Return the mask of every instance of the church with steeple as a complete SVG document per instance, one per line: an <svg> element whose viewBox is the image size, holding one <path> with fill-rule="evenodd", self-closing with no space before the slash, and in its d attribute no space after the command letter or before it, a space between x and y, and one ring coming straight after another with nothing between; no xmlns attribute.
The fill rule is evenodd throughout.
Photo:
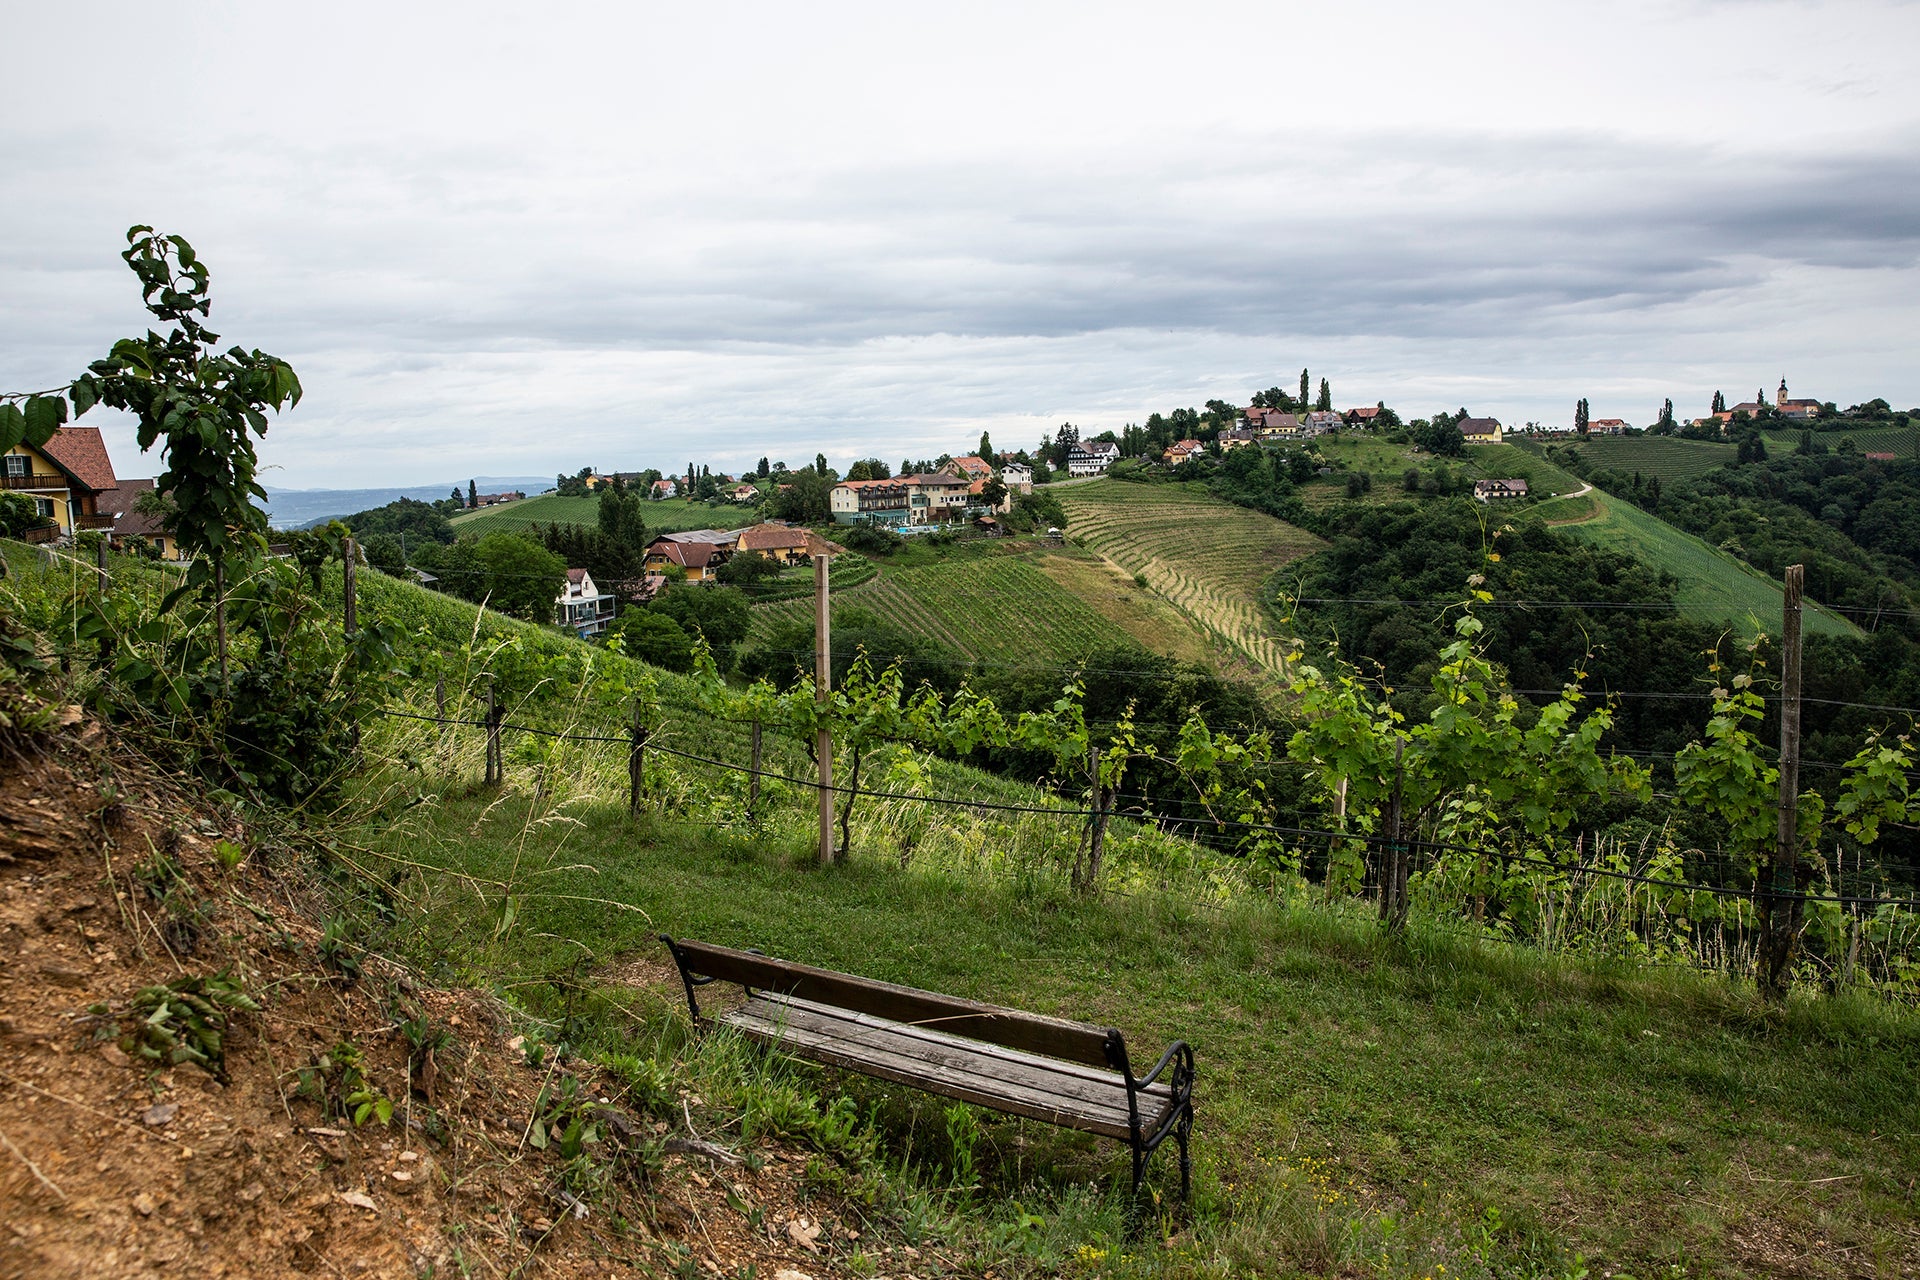
<svg viewBox="0 0 1920 1280"><path fill-rule="evenodd" d="M1783 417L1800 420L1810 420L1818 416L1821 406L1818 401L1809 399L1790 399L1787 383L1783 377L1778 387L1775 396L1775 409Z"/></svg>

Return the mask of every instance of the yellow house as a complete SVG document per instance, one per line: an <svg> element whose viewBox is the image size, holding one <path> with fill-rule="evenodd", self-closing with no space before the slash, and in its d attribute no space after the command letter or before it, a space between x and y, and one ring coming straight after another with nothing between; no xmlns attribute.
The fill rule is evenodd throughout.
<svg viewBox="0 0 1920 1280"><path fill-rule="evenodd" d="M97 495L99 511L109 514L113 521L111 535L116 547L134 537L139 537L158 548L163 559L176 560L181 558L177 542L155 517L136 509L139 497L154 490L156 481L149 479L123 479L116 488Z"/></svg>
<svg viewBox="0 0 1920 1280"><path fill-rule="evenodd" d="M7 452L0 464L0 487L32 500L42 515L52 520L62 536L85 530L112 530L115 516L100 506L100 495L116 489L118 483L98 428L62 427L40 448L23 442Z"/></svg>

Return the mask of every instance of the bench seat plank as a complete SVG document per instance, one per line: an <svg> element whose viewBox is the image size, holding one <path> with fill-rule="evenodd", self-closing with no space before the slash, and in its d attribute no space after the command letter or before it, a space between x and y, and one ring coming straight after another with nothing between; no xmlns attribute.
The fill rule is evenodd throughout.
<svg viewBox="0 0 1920 1280"><path fill-rule="evenodd" d="M1125 1083L1120 1075L1065 1065L1058 1060L814 1002L762 991L717 1021L755 1039L808 1058L985 1107L1126 1141L1131 1133ZM1158 1127L1176 1105L1171 1088L1158 1084L1138 1091L1142 1128L1148 1132Z"/></svg>

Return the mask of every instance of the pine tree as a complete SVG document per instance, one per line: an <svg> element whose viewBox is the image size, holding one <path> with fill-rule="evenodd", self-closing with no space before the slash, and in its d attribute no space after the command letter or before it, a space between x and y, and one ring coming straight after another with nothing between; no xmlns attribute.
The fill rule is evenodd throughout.
<svg viewBox="0 0 1920 1280"><path fill-rule="evenodd" d="M1331 395L1329 381L1323 377L1319 383L1318 395L1315 404L1316 411L1331 411Z"/></svg>

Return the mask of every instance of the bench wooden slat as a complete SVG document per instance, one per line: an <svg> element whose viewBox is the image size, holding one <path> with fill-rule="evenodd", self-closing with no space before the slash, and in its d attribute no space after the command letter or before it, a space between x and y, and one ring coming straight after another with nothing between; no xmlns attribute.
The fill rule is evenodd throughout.
<svg viewBox="0 0 1920 1280"><path fill-rule="evenodd" d="M1118 1035L1109 1029L859 977L700 942L682 940L674 943L689 969L701 975L865 1013L894 1022L941 1028L965 1037L1084 1065L1106 1068L1108 1037Z"/></svg>
<svg viewBox="0 0 1920 1280"><path fill-rule="evenodd" d="M859 1040L869 1033L879 1033L905 1053L924 1055L933 1061L963 1069L977 1070L991 1079L996 1071L1037 1089L1105 1107L1117 1097L1121 1112L1125 1111L1125 1082L1119 1074L1020 1051L927 1027L884 1020L868 1014L761 991L748 1004L766 1006L753 1010L753 1016L777 1022L787 1008L806 1015L809 1020L832 1020L849 1024L847 1038ZM1142 1114L1159 1115L1172 1099L1172 1089L1165 1081L1139 1089ZM812 1021L816 1029L826 1030L822 1022Z"/></svg>
<svg viewBox="0 0 1920 1280"><path fill-rule="evenodd" d="M717 1020L752 1037L818 1061L992 1109L1126 1141L1131 1133L1124 1086L1116 1075L1108 1102L1057 1092L1059 1077L1047 1078L1044 1067L1029 1067L1015 1075L1006 1059L978 1060L971 1069L964 1064L968 1042L960 1039L938 1062L929 1060L925 1037L899 1037L883 1028L830 1016L830 1010L809 1009L797 1001L756 1001ZM1172 1104L1170 1098L1151 1099L1155 1114L1141 1119L1150 1128Z"/></svg>

